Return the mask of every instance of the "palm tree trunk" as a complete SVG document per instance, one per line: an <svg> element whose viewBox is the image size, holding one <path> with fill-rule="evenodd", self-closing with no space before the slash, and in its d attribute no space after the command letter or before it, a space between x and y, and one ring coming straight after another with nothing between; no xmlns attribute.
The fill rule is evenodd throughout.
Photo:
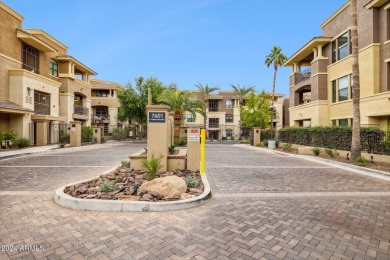
<svg viewBox="0 0 390 260"><path fill-rule="evenodd" d="M271 140L273 140L273 126L274 112L275 112L273 108L274 106L274 99L275 91L276 81L277 67L277 63L275 60L274 70L274 74L273 83L272 92L271 103L272 107L271 120L271 124L270 129L271 133Z"/></svg>
<svg viewBox="0 0 390 260"><path fill-rule="evenodd" d="M351 157L353 158L360 157L361 155L360 125L360 92L359 71L358 48L358 43L357 20L357 0L351 0L351 18L352 22L351 27L352 49L352 67L353 89L353 119L352 134Z"/></svg>

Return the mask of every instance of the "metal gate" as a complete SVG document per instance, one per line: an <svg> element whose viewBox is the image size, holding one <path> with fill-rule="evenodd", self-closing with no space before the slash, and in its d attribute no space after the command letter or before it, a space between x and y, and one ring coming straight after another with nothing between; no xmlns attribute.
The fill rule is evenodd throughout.
<svg viewBox="0 0 390 260"><path fill-rule="evenodd" d="M46 136L47 144L57 144L64 140L64 142L69 143L70 125L68 124L64 124L54 123L54 124L50 122L46 126L46 131L47 135ZM29 124L29 137L31 144L36 144L36 139L37 135L44 134L42 133L37 132L37 123L35 122Z"/></svg>

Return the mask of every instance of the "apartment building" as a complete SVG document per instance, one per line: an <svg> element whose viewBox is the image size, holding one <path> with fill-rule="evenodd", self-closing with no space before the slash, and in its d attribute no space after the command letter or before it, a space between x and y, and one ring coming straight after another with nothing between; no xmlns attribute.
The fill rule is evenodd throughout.
<svg viewBox="0 0 390 260"><path fill-rule="evenodd" d="M90 125L91 93L90 75L97 75L94 71L76 59L67 54L68 47L47 33L42 30L22 28L23 17L5 4L0 2L0 29L1 33L0 44L0 131L6 131L15 130L19 135L30 139L37 145L43 145L58 142L59 132L68 130L66 125L75 120L82 121L83 125Z"/></svg>
<svg viewBox="0 0 390 260"><path fill-rule="evenodd" d="M235 140L240 138L238 137L246 137L249 135L250 129L240 128L240 107L239 96L233 91L219 91L218 93L207 96L206 115L207 115L206 130L207 139L218 140L225 138L229 140ZM273 120L275 129L279 129L283 127L283 94L275 94L275 98L274 105L276 109L276 113ZM184 127L204 127L204 120L203 116L199 114L194 118L191 113L186 113L184 123ZM199 100L204 101L199 92L195 92Z"/></svg>
<svg viewBox="0 0 390 260"><path fill-rule="evenodd" d="M322 35L314 38L302 47L285 62L284 66L292 66L292 71L290 78L290 126L351 125L353 116L352 109L352 88L351 29L350 5L348 1L326 20L321 24L322 30ZM390 125L390 0L358 0L359 67L360 71L360 95L361 126L375 126L386 130Z"/></svg>
<svg viewBox="0 0 390 260"><path fill-rule="evenodd" d="M94 79L91 79L90 82L92 84L91 99L92 103L91 104L92 109L91 112L91 120L92 124L100 125L103 126L104 132L106 134L112 132L112 129L117 127L119 128L127 126L129 122L122 122L117 119L118 111L120 105L119 101L117 97L117 92L120 88L124 88L120 84L112 82Z"/></svg>

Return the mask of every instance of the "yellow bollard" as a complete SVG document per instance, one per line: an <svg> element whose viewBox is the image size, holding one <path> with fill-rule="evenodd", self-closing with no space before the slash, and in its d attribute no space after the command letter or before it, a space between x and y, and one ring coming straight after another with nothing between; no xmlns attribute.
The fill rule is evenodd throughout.
<svg viewBox="0 0 390 260"><path fill-rule="evenodd" d="M200 174L205 174L205 140L206 138L205 131L203 128L201 131L201 153L200 170Z"/></svg>

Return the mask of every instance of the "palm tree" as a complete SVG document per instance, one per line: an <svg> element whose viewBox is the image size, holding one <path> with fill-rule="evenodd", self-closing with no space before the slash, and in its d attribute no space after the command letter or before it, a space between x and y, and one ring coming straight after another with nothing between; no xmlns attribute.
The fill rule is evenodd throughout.
<svg viewBox="0 0 390 260"><path fill-rule="evenodd" d="M273 116L274 118L275 107L273 106L274 102L275 89L276 83L276 77L278 66L283 64L287 59L287 57L282 53L282 49L278 46L274 46L271 52L268 56L266 56L265 64L269 67L270 67L272 63L274 66L274 74L272 91L272 95L271 100L272 104L270 108L272 112L271 121L271 128L270 126L271 134L271 138L272 140L273 128Z"/></svg>
<svg viewBox="0 0 390 260"><path fill-rule="evenodd" d="M204 87L202 84L199 83L195 85L198 89L198 90L201 94L201 98L203 99L204 107L204 129L206 130L207 117L206 113L207 101L208 100L207 98L211 93L220 89L217 85L217 87L210 87L207 83Z"/></svg>
<svg viewBox="0 0 390 260"><path fill-rule="evenodd" d="M350 0L351 12L351 31L352 53L352 68L353 90L353 120L352 133L351 156L353 158L360 157L361 155L360 125L360 92L359 71L358 48L358 43L357 20L357 0Z"/></svg>
<svg viewBox="0 0 390 260"><path fill-rule="evenodd" d="M239 84L235 85L231 84L231 86L236 94L237 94L239 98L240 114L240 125L239 138L241 141L241 122L242 118L241 113L241 106L245 105L244 104L244 97L251 92L255 90L254 86L246 86L240 87L240 85Z"/></svg>
<svg viewBox="0 0 390 260"><path fill-rule="evenodd" d="M158 102L170 106L170 111L174 112L175 125L174 130L174 139L178 140L180 136L180 126L185 112L188 112L192 114L195 119L197 113L204 115L204 106L203 102L199 101L194 94L194 93L186 91L181 91L173 89L167 89L162 93L158 99Z"/></svg>

